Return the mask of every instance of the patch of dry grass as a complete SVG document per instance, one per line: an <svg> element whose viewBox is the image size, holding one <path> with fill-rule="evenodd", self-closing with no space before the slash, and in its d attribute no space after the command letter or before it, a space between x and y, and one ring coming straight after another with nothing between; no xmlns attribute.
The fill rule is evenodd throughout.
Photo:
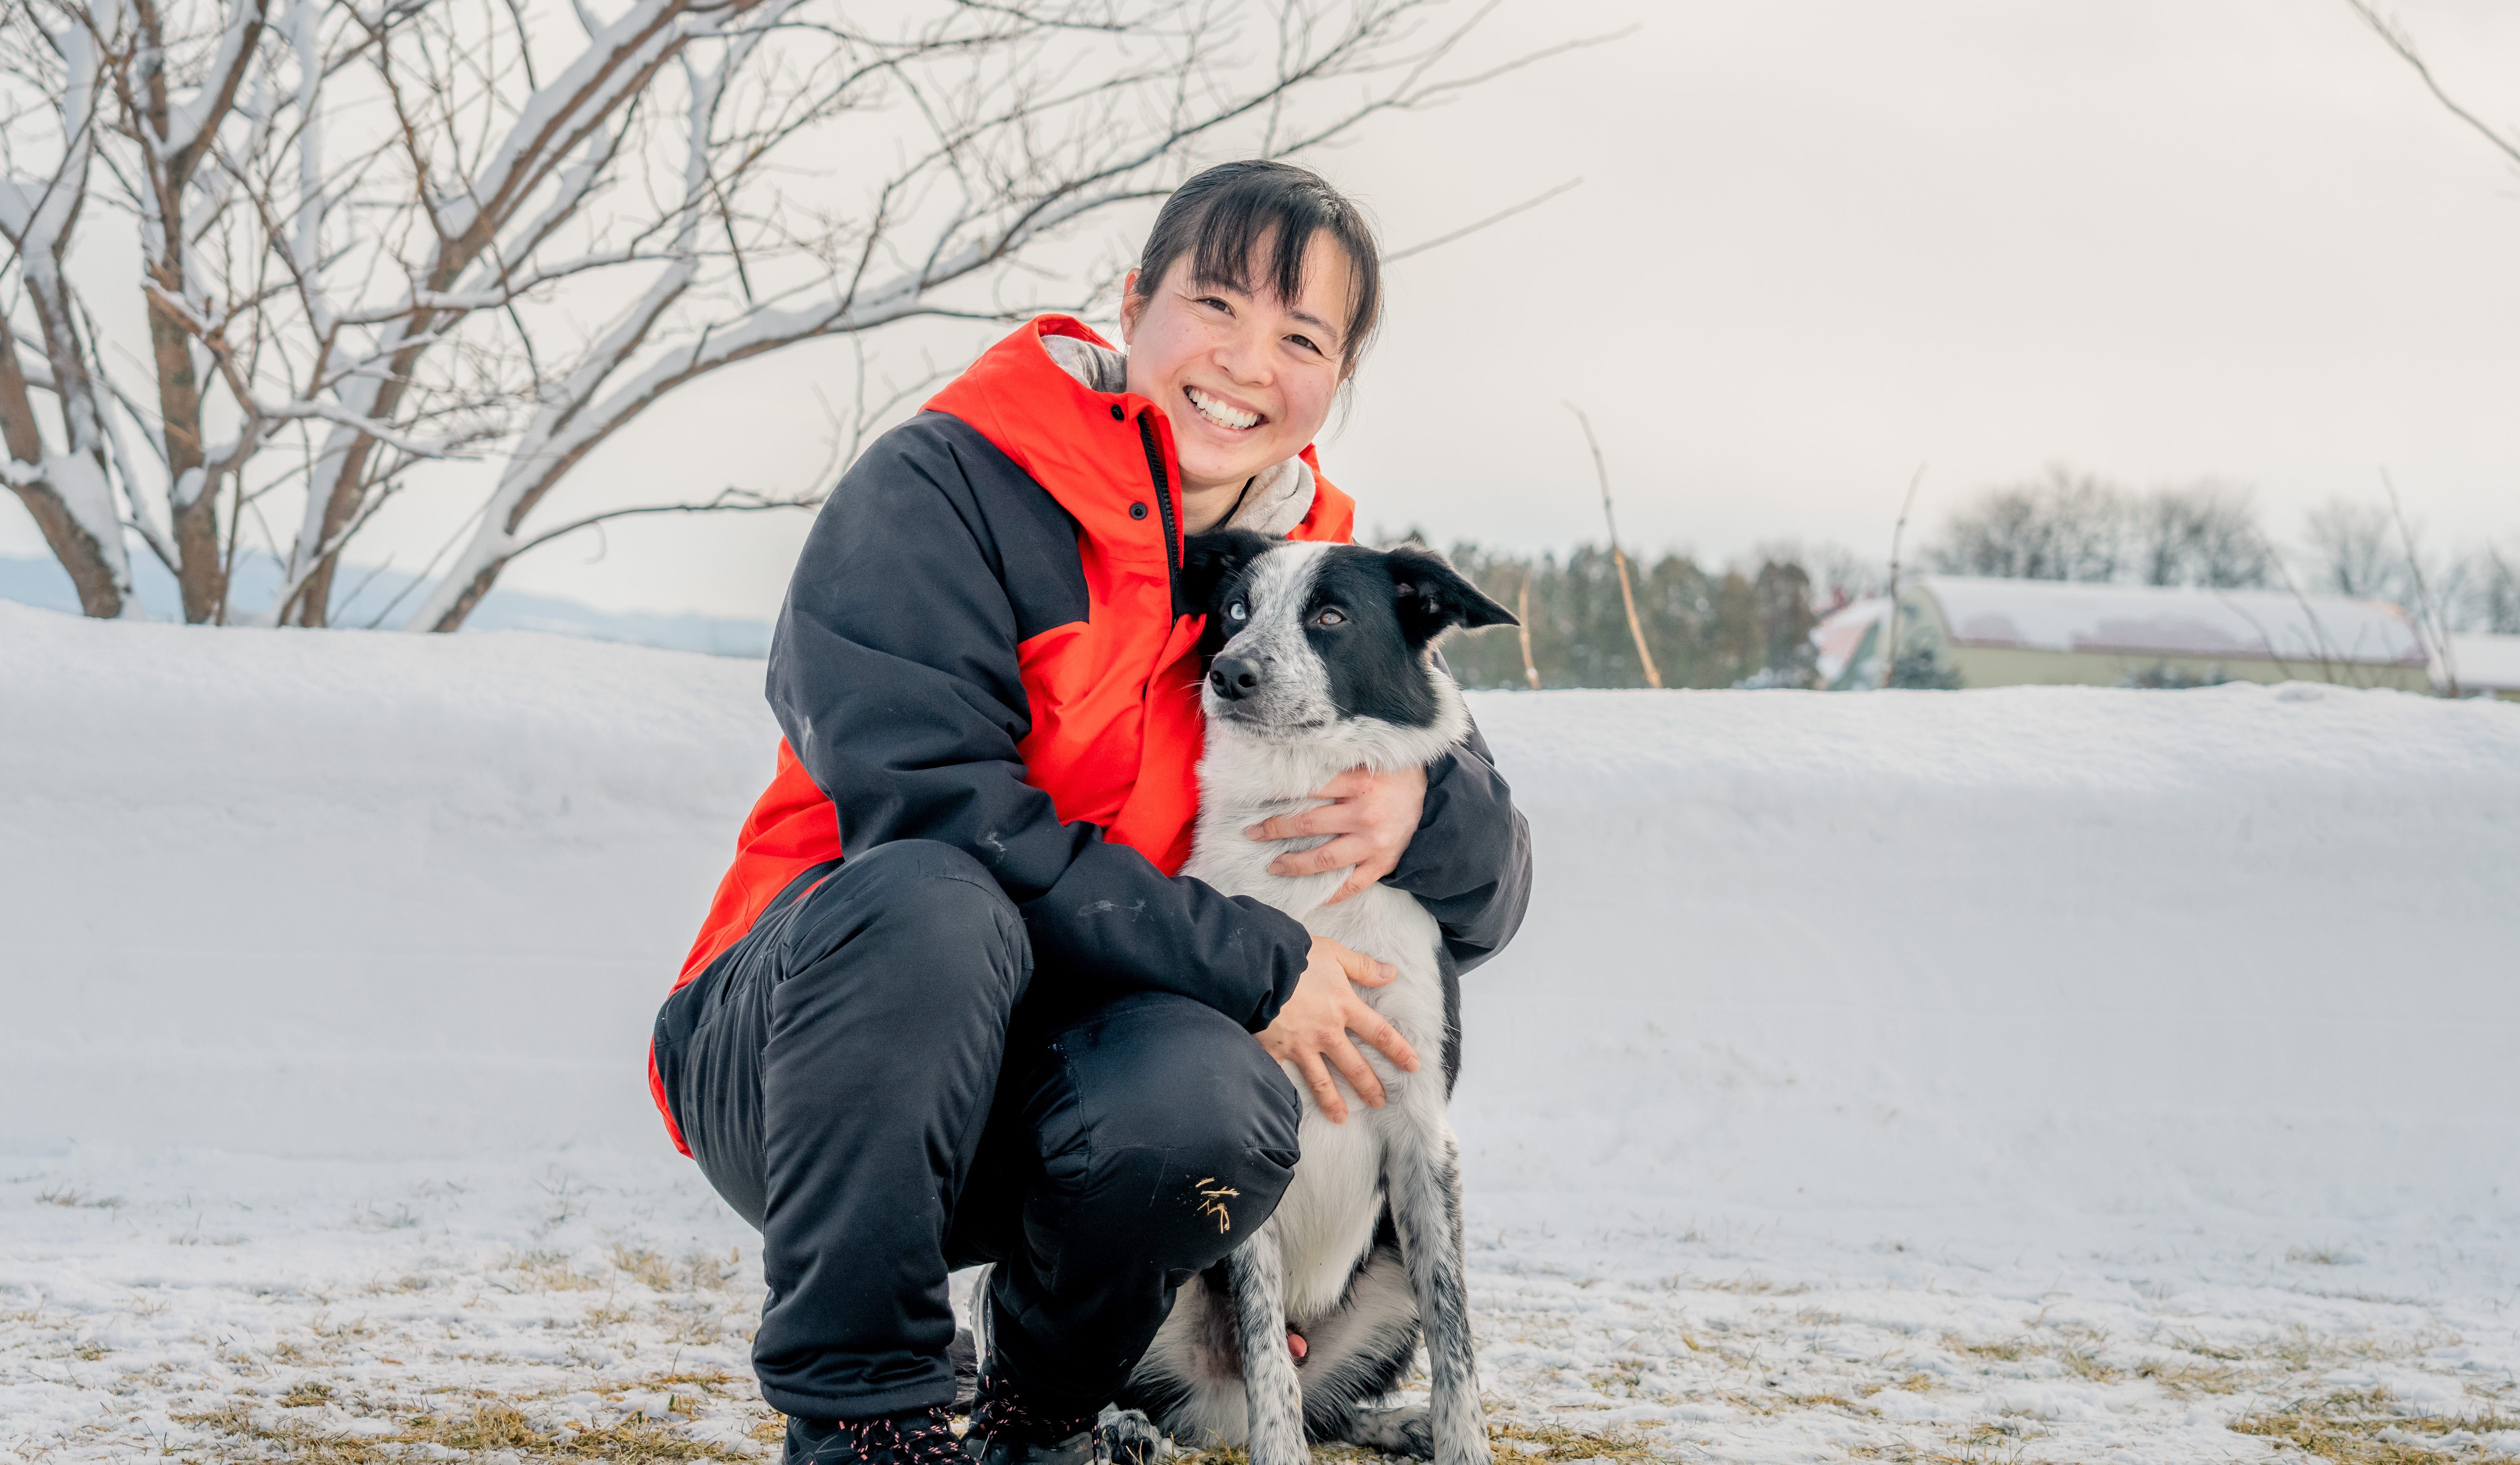
<svg viewBox="0 0 2520 1465"><path fill-rule="evenodd" d="M521 1291L593 1291L607 1286L602 1279L576 1272L565 1254L550 1251L528 1251L515 1256L497 1269L516 1277Z"/></svg>
<svg viewBox="0 0 2520 1465"><path fill-rule="evenodd" d="M2035 1352L2035 1347L2026 1336L1994 1340L1982 1343L1971 1343L1957 1333L1947 1333L1941 1335L1944 1346L1955 1353L1987 1360L2010 1362L2018 1361Z"/></svg>
<svg viewBox="0 0 2520 1465"><path fill-rule="evenodd" d="M174 1413L171 1418L177 1423L212 1431L224 1437L217 1459L274 1461L290 1465L382 1465L388 1457L376 1440L325 1429L301 1420L285 1418L267 1425L259 1421L250 1403L239 1401L209 1411Z"/></svg>
<svg viewBox="0 0 2520 1465"><path fill-rule="evenodd" d="M510 1401L480 1400L458 1412L398 1414L399 1430L386 1435L356 1435L316 1422L283 1416L267 1420L242 1399L214 1410L174 1415L175 1421L221 1435L221 1460L269 1462L273 1465L383 1465L406 1457L408 1445L433 1445L464 1452L502 1451L528 1461L568 1462L606 1461L617 1465L649 1465L708 1460L751 1461L750 1452L695 1439L675 1425L636 1415L600 1428L543 1429ZM282 1398L283 1408L332 1401L329 1389L322 1398L292 1404L297 1391ZM755 1436L775 1443L784 1424L775 1422Z"/></svg>
<svg viewBox="0 0 2520 1465"><path fill-rule="evenodd" d="M1686 1278L1683 1285L1691 1290L1714 1291L1755 1296L1791 1296L1804 1294L1814 1290L1808 1283L1781 1284L1767 1278L1752 1275L1748 1276L1717 1279Z"/></svg>
<svg viewBox="0 0 2520 1465"><path fill-rule="evenodd" d="M2172 1359L2144 1361L2134 1369L2135 1376L2154 1382L2176 1398L2190 1398L2200 1395L2227 1395L2236 1392L2246 1381L2240 1370L2228 1363L2210 1361L2199 1362Z"/></svg>
<svg viewBox="0 0 2520 1465"><path fill-rule="evenodd" d="M72 1186L60 1186L39 1193L36 1197L38 1203L67 1208L93 1209L117 1209L126 1203L120 1196L96 1196L91 1192Z"/></svg>
<svg viewBox="0 0 2520 1465"><path fill-rule="evenodd" d="M2430 1443L2460 1431L2483 1432L2520 1428L2520 1420L2496 1410L2484 1415L2464 1418L2399 1413L2387 1389L2333 1392L2253 1413L2229 1425L2233 1432L2278 1442L2340 1465L2454 1465L2474 1452L2457 1453Z"/></svg>
<svg viewBox="0 0 2520 1465"><path fill-rule="evenodd" d="M1604 1432L1585 1431L1549 1423L1490 1418L1487 1431L1496 1457L1543 1465L1593 1459L1637 1462L1652 1461L1656 1457L1642 1437L1632 1432Z"/></svg>
<svg viewBox="0 0 2520 1465"><path fill-rule="evenodd" d="M2060 1330L2059 1342L2045 1351L2068 1372L2094 1383L2111 1383L2123 1378L2124 1371L2104 1361L2102 1354L2106 1340L2104 1332L2078 1329Z"/></svg>
<svg viewBox="0 0 2520 1465"><path fill-rule="evenodd" d="M616 1268L658 1293L677 1291L674 1267L653 1250L616 1243L611 1250L611 1262Z"/></svg>
<svg viewBox="0 0 2520 1465"><path fill-rule="evenodd" d="M518 1409L504 1402L479 1403L468 1411L456 1414L418 1414L407 1417L401 1442L440 1444L450 1448L471 1451L489 1449L534 1450L546 1446L551 1440Z"/></svg>

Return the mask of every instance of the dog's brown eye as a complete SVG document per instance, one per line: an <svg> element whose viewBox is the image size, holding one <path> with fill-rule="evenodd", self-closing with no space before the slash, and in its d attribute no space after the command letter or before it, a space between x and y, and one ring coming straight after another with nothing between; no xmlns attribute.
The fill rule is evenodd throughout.
<svg viewBox="0 0 2520 1465"><path fill-rule="evenodd" d="M1344 624L1347 618L1342 611L1335 607L1327 607L1317 614L1317 624L1325 626L1333 626Z"/></svg>

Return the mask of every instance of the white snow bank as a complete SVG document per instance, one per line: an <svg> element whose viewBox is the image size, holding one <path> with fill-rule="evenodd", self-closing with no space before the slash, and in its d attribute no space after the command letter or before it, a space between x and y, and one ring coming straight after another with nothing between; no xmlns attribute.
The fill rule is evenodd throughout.
<svg viewBox="0 0 2520 1465"><path fill-rule="evenodd" d="M1492 693L1473 702L1536 831L1541 881L1519 943L1467 981L1468 1058L1457 1113L1483 1210L1577 1203L1648 1221L1734 1210L1921 1207L2510 1215L2498 1187L2520 1143L2520 707L2311 687L2168 692L2039 688L1958 693ZM775 746L754 665L519 635L436 639L103 625L0 604L0 947L13 1010L0 1035L9 1149L221 1147L283 1154L424 1155L558 1143L665 1144L644 1093L644 1037Z"/></svg>
<svg viewBox="0 0 2520 1465"><path fill-rule="evenodd" d="M777 734L760 692L761 664L513 633L458 638L108 624L0 603L0 953L11 1011L0 1025L0 1089L10 1149L54 1149L73 1141L381 1157L601 1138L661 1143L645 1091L644 1043L654 1006L696 930L743 812L770 775Z"/></svg>
<svg viewBox="0 0 2520 1465"><path fill-rule="evenodd" d="M2296 684L2161 692L2075 688L1876 693L1578 692L1486 696L1475 709L1533 821L1540 857L1533 913L1509 954L1468 979L1466 1071L1456 1116L1483 1189L1552 1195L1577 1190L1650 1196L1675 1221L1725 1208L2043 1207L2357 1217L2414 1211L2520 1213L2520 707Z"/></svg>
<svg viewBox="0 0 2520 1465"><path fill-rule="evenodd" d="M2447 673L2452 669L2463 690L2520 691L2520 635L2473 633L2448 637L2452 666L2445 667L2438 657L2433 667L2437 685L2448 680Z"/></svg>

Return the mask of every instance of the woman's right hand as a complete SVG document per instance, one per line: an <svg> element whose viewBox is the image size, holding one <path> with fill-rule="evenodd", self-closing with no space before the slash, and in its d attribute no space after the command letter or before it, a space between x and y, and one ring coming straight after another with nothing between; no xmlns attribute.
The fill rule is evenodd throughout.
<svg viewBox="0 0 2520 1465"><path fill-rule="evenodd" d="M1272 1023L1257 1036L1271 1056L1296 1066L1325 1115L1334 1123L1343 1123L1349 1111L1328 1071L1334 1067L1370 1107L1383 1107L1383 1086L1350 1037L1361 1037L1404 1072L1417 1072L1419 1059L1399 1032L1356 993L1355 987L1383 987L1398 976L1396 969L1317 934L1311 944L1308 963L1294 991Z"/></svg>

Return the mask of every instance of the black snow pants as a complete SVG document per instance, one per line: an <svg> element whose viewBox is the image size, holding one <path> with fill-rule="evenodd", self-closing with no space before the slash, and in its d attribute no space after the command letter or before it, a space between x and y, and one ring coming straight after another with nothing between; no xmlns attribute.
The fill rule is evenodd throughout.
<svg viewBox="0 0 2520 1465"><path fill-rule="evenodd" d="M1018 911L977 860L941 842L897 841L799 876L733 948L666 1001L654 1027L656 1065L677 1124L709 1181L762 1234L768 1293L753 1356L766 1401L808 1419L856 1418L952 1401L950 1269L993 1261L994 1369L1043 1408L1083 1413L1108 1399L1150 1342L1179 1286L1261 1225L1285 1190L1297 1156L1298 1095L1282 1071L1237 1022L1186 998L1161 993L1027 994L1033 958Z"/></svg>

